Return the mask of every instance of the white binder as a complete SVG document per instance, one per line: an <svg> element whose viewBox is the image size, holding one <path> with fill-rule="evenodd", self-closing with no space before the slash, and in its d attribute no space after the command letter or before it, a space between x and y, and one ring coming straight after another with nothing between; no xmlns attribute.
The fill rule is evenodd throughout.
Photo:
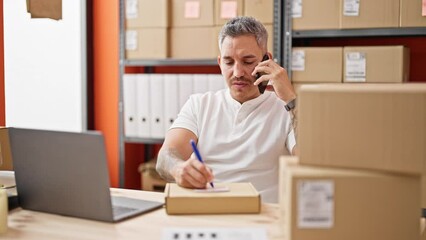
<svg viewBox="0 0 426 240"><path fill-rule="evenodd" d="M204 93L209 91L208 75L206 74L194 74L193 77L193 93Z"/></svg>
<svg viewBox="0 0 426 240"><path fill-rule="evenodd" d="M209 91L211 91L215 92L219 90L225 89L227 86L224 77L220 74L209 74L208 77L208 87Z"/></svg>
<svg viewBox="0 0 426 240"><path fill-rule="evenodd" d="M149 96L150 90L150 74L138 74L136 84L136 116L137 132L137 136L141 138L151 138L150 117L150 94Z"/></svg>
<svg viewBox="0 0 426 240"><path fill-rule="evenodd" d="M164 123L164 74L150 74L150 89L151 111L150 117L151 135L152 138L165 138Z"/></svg>
<svg viewBox="0 0 426 240"><path fill-rule="evenodd" d="M179 99L178 95L179 91L178 86L178 75L176 74L165 74L164 77L164 92L165 100L164 104L165 128L165 133L166 133L173 123L179 111Z"/></svg>
<svg viewBox="0 0 426 240"><path fill-rule="evenodd" d="M123 91L124 113L124 132L126 137L137 137L136 112L136 82L137 74L125 74L123 77Z"/></svg>
<svg viewBox="0 0 426 240"><path fill-rule="evenodd" d="M180 74L178 75L179 83L179 109L181 109L186 102L193 91L193 75L191 74Z"/></svg>

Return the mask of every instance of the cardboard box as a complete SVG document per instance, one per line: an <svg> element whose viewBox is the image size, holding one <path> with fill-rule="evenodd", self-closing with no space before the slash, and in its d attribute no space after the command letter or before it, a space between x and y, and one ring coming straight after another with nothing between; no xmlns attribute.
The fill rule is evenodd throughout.
<svg viewBox="0 0 426 240"><path fill-rule="evenodd" d="M341 29L368 28L374 28L399 27L399 0L359 0L358 4L352 2L351 4L345 4L346 1L350 3L350 0L341 0L341 10L340 14L341 20Z"/></svg>
<svg viewBox="0 0 426 240"><path fill-rule="evenodd" d="M301 164L367 169L414 174L425 174L426 144L426 84L318 84L300 87L298 98L298 150Z"/></svg>
<svg viewBox="0 0 426 240"><path fill-rule="evenodd" d="M282 222L287 239L320 240L335 240L384 239L388 240L419 239L420 219L420 203L419 199L420 193L420 180L419 176L402 175L363 171L290 165L280 171L280 175L284 171L284 182L280 182L280 187L288 190L281 208L283 209Z"/></svg>
<svg viewBox="0 0 426 240"><path fill-rule="evenodd" d="M161 59L169 57L168 28L135 28L126 30L126 59Z"/></svg>
<svg viewBox="0 0 426 240"><path fill-rule="evenodd" d="M0 127L0 170L6 170L11 171L13 170L12 157L10 147L9 137L8 130L6 127Z"/></svg>
<svg viewBox="0 0 426 240"><path fill-rule="evenodd" d="M426 209L426 175L422 175L421 180L421 207L424 209Z"/></svg>
<svg viewBox="0 0 426 240"><path fill-rule="evenodd" d="M193 27L210 26L214 26L214 0L172 0L172 19L171 26L176 27L187 27L191 26Z"/></svg>
<svg viewBox="0 0 426 240"><path fill-rule="evenodd" d="M169 27L170 18L169 18L170 0L154 0L156 1L148 0L126 0L125 11L126 24L126 28L154 27L155 28L165 28Z"/></svg>
<svg viewBox="0 0 426 240"><path fill-rule="evenodd" d="M274 34L273 25L271 24L264 24L265 27L268 33L268 40L267 45L268 51L273 53L274 45Z"/></svg>
<svg viewBox="0 0 426 240"><path fill-rule="evenodd" d="M272 0L245 0L244 3L244 16L251 16L255 18L264 24L273 24L274 8L274 1Z"/></svg>
<svg viewBox="0 0 426 240"><path fill-rule="evenodd" d="M163 180L156 170L156 161L148 161L148 162L140 164L138 170L141 175L141 186L142 190L149 191L159 191L163 192L167 183L165 180Z"/></svg>
<svg viewBox="0 0 426 240"><path fill-rule="evenodd" d="M342 83L342 65L343 47L298 47L292 49L292 81L300 83Z"/></svg>
<svg viewBox="0 0 426 240"><path fill-rule="evenodd" d="M400 0L400 27L426 27L426 0Z"/></svg>
<svg viewBox="0 0 426 240"><path fill-rule="evenodd" d="M403 46L372 46L368 47L344 47L344 56L343 54L344 62L343 81L352 83L356 82L379 83L398 83L407 82L409 79L409 75L410 53L409 49Z"/></svg>
<svg viewBox="0 0 426 240"><path fill-rule="evenodd" d="M244 0L214 0L215 8L214 7L215 17L215 25L219 26L223 26L226 22L232 18L239 16L243 16L243 6Z"/></svg>
<svg viewBox="0 0 426 240"><path fill-rule="evenodd" d="M218 42L215 31L215 27L188 27L184 28L172 28L170 33L171 45L171 58L182 59L206 59L217 58L217 50Z"/></svg>
<svg viewBox="0 0 426 240"><path fill-rule="evenodd" d="M302 5L298 7L293 7L294 11L292 20L293 30L307 30L330 29L340 29L340 18L341 0L301 0Z"/></svg>
<svg viewBox="0 0 426 240"><path fill-rule="evenodd" d="M261 204L260 195L256 190L251 183L215 183L215 188L229 187L229 191L225 192L198 192L193 189L189 189L183 188L174 183L168 183L165 190L166 198L166 212L169 214L216 214L259 213L261 209Z"/></svg>

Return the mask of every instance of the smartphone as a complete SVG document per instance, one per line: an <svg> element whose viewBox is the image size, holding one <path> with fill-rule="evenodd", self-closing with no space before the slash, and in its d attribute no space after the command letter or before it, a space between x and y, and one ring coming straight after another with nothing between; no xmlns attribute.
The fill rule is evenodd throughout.
<svg viewBox="0 0 426 240"><path fill-rule="evenodd" d="M267 86L268 82L269 81L265 81L261 82L258 86L259 91L262 95L263 94ZM262 59L262 62L268 60L269 58L270 57L266 54L265 54ZM259 72L257 73L256 74L256 79L260 78L260 77L264 74Z"/></svg>

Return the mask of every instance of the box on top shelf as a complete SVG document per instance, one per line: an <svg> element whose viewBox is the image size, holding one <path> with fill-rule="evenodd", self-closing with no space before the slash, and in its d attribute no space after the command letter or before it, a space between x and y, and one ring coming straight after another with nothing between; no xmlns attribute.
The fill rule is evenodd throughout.
<svg viewBox="0 0 426 240"><path fill-rule="evenodd" d="M292 49L292 82L307 83L338 83L342 82L342 63L343 47L296 47Z"/></svg>
<svg viewBox="0 0 426 240"><path fill-rule="evenodd" d="M344 47L344 72L343 81L354 83L360 82L375 83L398 83L407 82L409 79L409 73L410 53L409 49L403 46L352 46L350 47Z"/></svg>
<svg viewBox="0 0 426 240"><path fill-rule="evenodd" d="M400 27L426 27L426 0L400 0Z"/></svg>
<svg viewBox="0 0 426 240"><path fill-rule="evenodd" d="M273 0L245 0L244 3L244 16L250 16L254 17L258 20L264 24L273 24L274 11L274 7Z"/></svg>
<svg viewBox="0 0 426 240"><path fill-rule="evenodd" d="M193 27L210 26L214 26L214 16L213 12L214 6L214 0L172 0L172 18L171 27Z"/></svg>
<svg viewBox="0 0 426 240"><path fill-rule="evenodd" d="M169 54L168 37L168 28L135 28L131 29L126 29L126 59L158 59L167 58Z"/></svg>
<svg viewBox="0 0 426 240"><path fill-rule="evenodd" d="M399 27L399 9L400 5L399 0L341 0L341 10L340 14L341 18L341 29L367 28L374 28Z"/></svg>
<svg viewBox="0 0 426 240"><path fill-rule="evenodd" d="M280 159L280 176L280 180L280 187L285 189L284 199L281 203L283 228L289 239L318 240L336 240L383 239L390 240L413 239L419 239L420 219L420 176L393 174L371 171L333 168L317 167L283 163L284 159Z"/></svg>
<svg viewBox="0 0 426 240"><path fill-rule="evenodd" d="M226 22L232 18L243 15L243 0L214 0L215 2L215 6L214 10L215 14L215 25L220 26L224 25Z"/></svg>
<svg viewBox="0 0 426 240"><path fill-rule="evenodd" d="M125 0L125 8L126 28L147 27L169 27L169 18L170 0Z"/></svg>
<svg viewBox="0 0 426 240"><path fill-rule="evenodd" d="M293 30L307 30L330 29L339 29L340 25L340 18L341 0L300 0L298 1L293 1L293 9L292 18Z"/></svg>
<svg viewBox="0 0 426 240"><path fill-rule="evenodd" d="M298 93L298 136L299 160L301 164L355 168L404 173L417 175L426 173L426 84L406 83L408 84L321 84L302 86Z"/></svg>
<svg viewBox="0 0 426 240"><path fill-rule="evenodd" d="M217 28L213 27L184 27L180 28L174 28L170 29L170 36L171 42L170 57L178 59L206 59L217 58L217 47L218 43L215 32Z"/></svg>

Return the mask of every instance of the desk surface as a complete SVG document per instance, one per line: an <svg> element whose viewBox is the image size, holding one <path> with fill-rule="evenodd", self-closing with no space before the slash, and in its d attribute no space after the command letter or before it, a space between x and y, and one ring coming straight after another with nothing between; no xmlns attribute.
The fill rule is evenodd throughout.
<svg viewBox="0 0 426 240"><path fill-rule="evenodd" d="M15 209L9 213L8 223L9 227L8 232L0 237L2 238L11 239L41 239L45 240L52 239L146 239L152 240L161 239L162 230L167 227L266 227L269 239L284 239L283 234L279 226L279 205L263 204L261 214L212 215L167 215L164 208L145 214L114 224L74 218L20 209ZM118 196L123 196L155 201L160 201L164 202L164 194L152 192L118 189L111 189L112 194Z"/></svg>

